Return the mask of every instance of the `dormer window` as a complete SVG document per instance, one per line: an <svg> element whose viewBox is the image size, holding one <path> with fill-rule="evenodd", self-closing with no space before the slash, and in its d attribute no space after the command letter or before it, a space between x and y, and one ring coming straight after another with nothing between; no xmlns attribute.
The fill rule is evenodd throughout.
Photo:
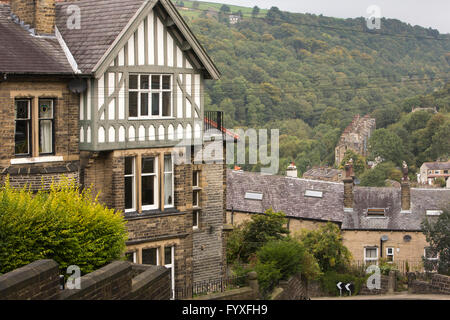
<svg viewBox="0 0 450 320"><path fill-rule="evenodd" d="M368 208L367 211L367 216L370 217L384 217L385 215L385 209L383 208Z"/></svg>
<svg viewBox="0 0 450 320"><path fill-rule="evenodd" d="M263 195L262 193L250 192L246 192L245 195L245 199L250 200L259 200L261 201L263 197Z"/></svg>
<svg viewBox="0 0 450 320"><path fill-rule="evenodd" d="M321 198L323 197L323 193L322 191L310 190L306 190L304 196L307 197Z"/></svg>
<svg viewBox="0 0 450 320"><path fill-rule="evenodd" d="M426 210L426 215L429 216L438 216L442 214L444 212L441 210Z"/></svg>
<svg viewBox="0 0 450 320"><path fill-rule="evenodd" d="M164 74L133 74L129 76L129 119L144 119L165 118L172 117L172 75Z"/></svg>

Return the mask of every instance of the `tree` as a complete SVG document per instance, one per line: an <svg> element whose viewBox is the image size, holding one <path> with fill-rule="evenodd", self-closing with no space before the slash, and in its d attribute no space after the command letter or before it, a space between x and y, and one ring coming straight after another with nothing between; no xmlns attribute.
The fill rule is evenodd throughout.
<svg viewBox="0 0 450 320"><path fill-rule="evenodd" d="M61 270L65 270L70 264L79 266L83 274L91 272L121 257L124 252L127 233L123 216L104 206L92 198L90 190L80 191L75 182L66 179L57 185L53 183L49 191L41 190L35 194L27 188L15 189L10 186L8 181L0 190L0 272L5 273L40 259L53 259L58 263Z"/></svg>
<svg viewBox="0 0 450 320"><path fill-rule="evenodd" d="M230 7L228 6L229 5L223 4L220 9L220 12L225 13L230 13L231 11Z"/></svg>
<svg viewBox="0 0 450 320"><path fill-rule="evenodd" d="M317 278L320 274L320 270L316 260L306 249L303 244L289 237L287 239L271 241L264 245L257 253L257 261L255 266L255 270L258 275L258 281L263 293L268 293L277 285L280 280L287 280L290 276L301 273L303 277L310 279Z"/></svg>
<svg viewBox="0 0 450 320"><path fill-rule="evenodd" d="M252 18L255 18L259 15L260 9L258 6L254 6L252 10Z"/></svg>
<svg viewBox="0 0 450 320"><path fill-rule="evenodd" d="M303 230L298 237L303 244L316 259L322 272L326 272L332 270L345 270L351 260L351 255L349 250L342 244L342 236L339 228L335 223L328 222L327 224L320 227L316 230Z"/></svg>
<svg viewBox="0 0 450 320"><path fill-rule="evenodd" d="M369 141L369 150L373 159L379 156L387 161L391 161L399 165L405 159L404 155L403 144L402 140L394 133L386 129L382 128L374 131Z"/></svg>
<svg viewBox="0 0 450 320"><path fill-rule="evenodd" d="M386 186L386 179L394 180L400 182L401 177L402 175L400 171L396 168L394 163L389 161L390 162L385 162L378 164L375 168L368 170L360 176L360 186L382 187Z"/></svg>
<svg viewBox="0 0 450 320"><path fill-rule="evenodd" d="M239 260L245 263L247 263L252 255L266 243L272 240L279 240L289 233L289 230L284 227L286 222L285 214L281 212L275 212L271 209L267 209L264 214L256 214L252 216L251 221L245 223L232 232L230 236L233 239L228 246L228 256L231 261Z"/></svg>
<svg viewBox="0 0 450 320"><path fill-rule="evenodd" d="M364 173L366 169L366 160L364 157L350 149L345 152L344 157L339 167L339 169L344 170L346 165L349 161L351 158L353 161L353 169L356 176L358 177Z"/></svg>
<svg viewBox="0 0 450 320"><path fill-rule="evenodd" d="M438 255L439 259L434 261L427 260L424 256L424 261L425 267L429 270L437 270L441 274L450 275L450 202L448 202L447 207L444 208L442 214L438 217L437 221L432 221L426 218L422 223L422 231L424 234L429 245L429 253L433 255L433 256Z"/></svg>

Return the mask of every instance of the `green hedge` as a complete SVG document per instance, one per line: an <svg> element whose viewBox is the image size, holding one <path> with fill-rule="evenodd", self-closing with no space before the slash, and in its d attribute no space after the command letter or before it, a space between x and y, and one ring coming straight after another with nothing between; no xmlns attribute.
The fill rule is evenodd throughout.
<svg viewBox="0 0 450 320"><path fill-rule="evenodd" d="M342 282L344 285L348 283L354 283L354 292L352 292L352 295L357 295L360 291L363 284L367 281L368 275L364 277L360 277L350 274L346 274L338 273L334 271L328 271L321 276L320 279L321 286L324 291L331 295L339 295L339 290L337 287L337 283ZM343 289L342 291L343 295L349 293L342 285Z"/></svg>
<svg viewBox="0 0 450 320"><path fill-rule="evenodd" d="M91 272L107 264L113 260L120 259L125 249L125 242L127 238L127 232L124 219L121 214L115 214L113 209L108 209L92 198L90 190L80 191L74 182L64 178L59 185L53 184L48 191L41 190L35 194L25 187L21 189L11 188L8 182L0 189L0 272L5 273L40 259L53 259L60 265L60 269L65 271L70 264L79 266L83 274Z"/></svg>

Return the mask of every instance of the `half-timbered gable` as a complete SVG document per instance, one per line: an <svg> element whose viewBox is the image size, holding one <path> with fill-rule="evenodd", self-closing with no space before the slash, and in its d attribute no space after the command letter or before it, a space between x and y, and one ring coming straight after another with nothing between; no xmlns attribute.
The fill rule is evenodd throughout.
<svg viewBox="0 0 450 320"><path fill-rule="evenodd" d="M76 2L80 6L81 28L77 30L67 28L63 14L59 15L57 26L71 53L71 41L79 47L82 34L88 38L80 44L90 47L100 42L99 51L104 50L97 62L89 60L93 56L84 54L91 49L74 49L74 58L77 64L84 67L80 72L93 75L87 81L86 91L80 95L80 150L95 151L151 147L170 147L184 141L201 143L203 128L203 82L205 78L218 78L219 74L210 59L189 30L171 2L162 0L146 1L131 1L125 12L130 17L128 21L118 18L123 27L120 33L114 17L122 7L114 5L116 1L105 1L106 13L99 13L99 4L93 6L87 1ZM98 23L113 24L115 27L102 35L90 18L84 27L82 23L84 15L90 16L95 13L106 16L110 10L114 11L110 20L99 17ZM59 10L63 13L70 4L66 3L60 6ZM111 43L108 48L104 43L104 37L108 37ZM90 34L90 28L96 28L94 34Z"/></svg>

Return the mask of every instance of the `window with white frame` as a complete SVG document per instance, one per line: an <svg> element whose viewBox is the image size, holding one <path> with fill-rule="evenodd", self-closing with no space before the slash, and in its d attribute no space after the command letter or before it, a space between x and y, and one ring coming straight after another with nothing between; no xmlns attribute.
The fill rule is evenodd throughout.
<svg viewBox="0 0 450 320"><path fill-rule="evenodd" d="M193 213L193 227L194 229L198 229L199 225L200 210L194 210Z"/></svg>
<svg viewBox="0 0 450 320"><path fill-rule="evenodd" d="M174 205L174 192L173 183L174 185L173 178L174 180L173 171L173 166L172 155L165 155L164 158L164 207L166 208L173 207Z"/></svg>
<svg viewBox="0 0 450 320"><path fill-rule="evenodd" d="M439 258L438 253L434 253L431 249L430 247L425 247L424 250L424 256L427 260L432 261L438 260Z"/></svg>
<svg viewBox="0 0 450 320"><path fill-rule="evenodd" d="M365 248L364 249L364 260L365 264L378 264L378 248L376 247L367 247Z"/></svg>
<svg viewBox="0 0 450 320"><path fill-rule="evenodd" d="M127 259L127 261L134 263L137 263L137 252L135 251L131 251L133 252L127 252L125 255Z"/></svg>
<svg viewBox="0 0 450 320"><path fill-rule="evenodd" d="M388 247L387 246L386 251L387 262L393 262L394 260L394 248L392 247Z"/></svg>
<svg viewBox="0 0 450 320"><path fill-rule="evenodd" d="M54 99L39 99L37 105L32 104L32 99L17 99L15 102L15 156L30 156L49 155L54 153ZM32 141L38 141L38 145L33 145ZM37 114L37 119L33 119L33 114ZM33 109L37 107L37 110Z"/></svg>
<svg viewBox="0 0 450 320"><path fill-rule="evenodd" d="M159 263L159 248L145 248L147 249L142 249L142 264L157 265L158 267Z"/></svg>
<svg viewBox="0 0 450 320"><path fill-rule="evenodd" d="M125 157L125 173L124 177L125 191L125 212L134 211L136 210L136 184L135 161L135 157Z"/></svg>
<svg viewBox="0 0 450 320"><path fill-rule="evenodd" d="M27 99L21 99L15 101L15 154L19 156L24 155L24 156L31 155L31 100Z"/></svg>
<svg viewBox="0 0 450 320"><path fill-rule="evenodd" d="M173 117L172 104L172 75L166 74L133 74L129 76L129 118L142 119Z"/></svg>
<svg viewBox="0 0 450 320"><path fill-rule="evenodd" d="M157 158L151 157L143 157L142 162L141 183L142 191L141 189L142 207L143 210L150 210L158 208L158 163Z"/></svg>
<svg viewBox="0 0 450 320"><path fill-rule="evenodd" d="M173 300L175 297L175 246L165 246L164 249L164 265L168 270L169 268L169 272L171 287L171 299Z"/></svg>

